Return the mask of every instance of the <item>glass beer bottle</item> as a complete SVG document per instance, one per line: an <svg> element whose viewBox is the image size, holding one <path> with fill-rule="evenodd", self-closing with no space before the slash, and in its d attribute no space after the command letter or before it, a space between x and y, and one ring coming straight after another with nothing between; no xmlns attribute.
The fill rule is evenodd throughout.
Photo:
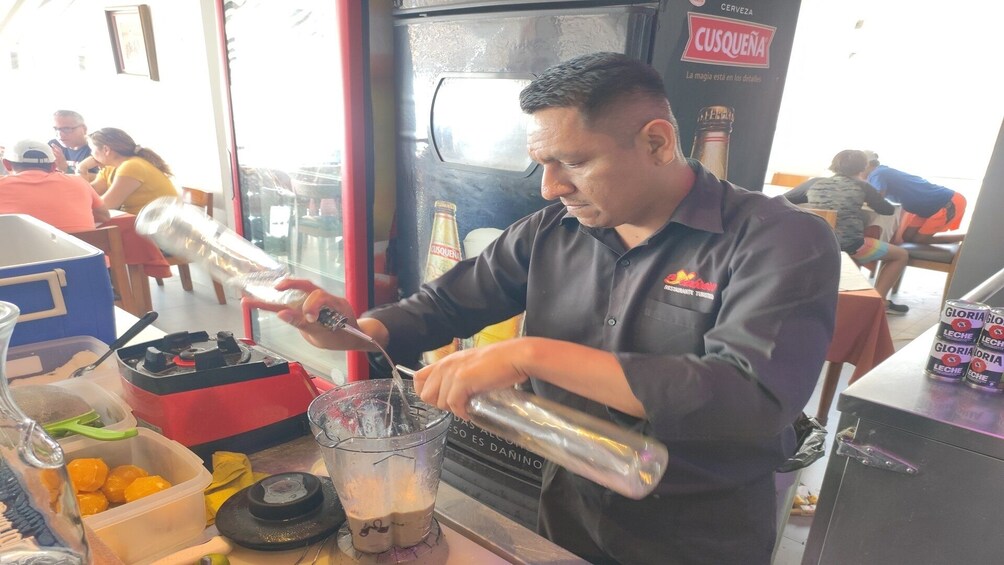
<svg viewBox="0 0 1004 565"><path fill-rule="evenodd" d="M734 118L734 112L732 108L724 106L709 106L701 109L698 117L694 140L690 158L698 160L716 176L720 179L727 179L730 137Z"/></svg>
<svg viewBox="0 0 1004 565"><path fill-rule="evenodd" d="M506 320L485 327L469 339L462 342L464 349L487 345L516 337L522 334L523 313L520 313ZM469 259L477 256L503 232L496 228L477 228L470 231L465 237L463 243L464 253Z"/></svg>
<svg viewBox="0 0 1004 565"><path fill-rule="evenodd" d="M456 215L456 205L447 201L436 201L434 207L434 215L430 245L425 269L424 282L429 282L444 274L463 259L460 244ZM458 350L459 346L459 339L454 339L449 343L435 350L424 353L423 358L425 363L430 364Z"/></svg>

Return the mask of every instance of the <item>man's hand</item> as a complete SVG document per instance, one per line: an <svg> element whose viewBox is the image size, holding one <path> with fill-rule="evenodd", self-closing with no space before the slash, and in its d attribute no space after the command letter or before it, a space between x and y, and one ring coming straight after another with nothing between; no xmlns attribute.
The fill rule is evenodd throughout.
<svg viewBox="0 0 1004 565"><path fill-rule="evenodd" d="M644 407L634 394L619 362L613 353L569 342L538 337L521 337L451 354L443 359L416 372L414 379L416 391L425 402L450 411L460 418L468 419L467 404L470 397L477 393L516 385L532 377L639 418L647 418Z"/></svg>
<svg viewBox="0 0 1004 565"><path fill-rule="evenodd" d="M62 173L66 173L68 169L68 163L64 153L62 147L54 143L50 145L55 158L55 170Z"/></svg>
<svg viewBox="0 0 1004 565"><path fill-rule="evenodd" d="M276 285L276 290L300 290L307 294L307 298L300 304L292 305L273 304L247 297L242 298L242 305L253 308L276 312L279 319L299 329L305 340L315 346L321 348L335 350L373 349L371 344L344 331L332 331L317 322L318 315L322 307L327 307L343 315L348 319L347 323L371 335L367 330L372 328L361 328L349 303L342 298L330 294L308 280L287 278ZM377 335L373 338L380 342L382 336Z"/></svg>
<svg viewBox="0 0 1004 565"><path fill-rule="evenodd" d="M414 379L416 391L425 402L451 412L462 419L468 420L467 403L472 395L482 392L512 386L527 380L530 376L521 362L528 338L516 338L486 346L457 352L416 372Z"/></svg>

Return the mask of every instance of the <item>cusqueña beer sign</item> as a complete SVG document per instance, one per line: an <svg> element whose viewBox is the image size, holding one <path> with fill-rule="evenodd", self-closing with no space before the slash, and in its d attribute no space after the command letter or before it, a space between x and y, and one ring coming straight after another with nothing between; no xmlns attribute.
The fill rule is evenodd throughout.
<svg viewBox="0 0 1004 565"><path fill-rule="evenodd" d="M728 0L721 2L680 1L661 2L666 12L660 12L660 25L657 32L654 63L663 76L667 93L677 121L683 153L702 163L715 175L744 188L760 191L765 178L794 36L800 0Z"/></svg>
<svg viewBox="0 0 1004 565"><path fill-rule="evenodd" d="M770 68L770 48L776 29L771 26L716 16L692 13L688 14L689 39L682 57L682 61L743 67Z"/></svg>

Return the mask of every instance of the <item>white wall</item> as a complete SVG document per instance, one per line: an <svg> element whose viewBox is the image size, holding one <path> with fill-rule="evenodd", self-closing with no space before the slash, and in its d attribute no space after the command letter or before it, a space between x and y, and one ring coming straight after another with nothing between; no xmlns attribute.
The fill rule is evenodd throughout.
<svg viewBox="0 0 1004 565"><path fill-rule="evenodd" d="M104 9L124 4L91 0L46 2L27 0L12 14L0 8L0 22L8 22L0 33L0 139L38 138L44 140L53 138L51 113L57 109L73 109L84 115L90 130L108 126L122 128L140 144L160 153L175 172L174 183L178 186L193 186L217 193L217 217L232 222L232 188L224 124L215 8L213 0L144 0L151 10L160 80L116 74ZM12 54L16 54L18 69L12 69Z"/></svg>
<svg viewBox="0 0 1004 565"><path fill-rule="evenodd" d="M1004 268L1004 248L1001 244L1004 239L1004 224L1001 220L1001 212L1004 208L1004 127L1001 127L994 152L987 170L983 187L973 209L969 233L962 248L948 294L949 298L958 298L964 295ZM1004 306L1004 290L987 302L994 306Z"/></svg>

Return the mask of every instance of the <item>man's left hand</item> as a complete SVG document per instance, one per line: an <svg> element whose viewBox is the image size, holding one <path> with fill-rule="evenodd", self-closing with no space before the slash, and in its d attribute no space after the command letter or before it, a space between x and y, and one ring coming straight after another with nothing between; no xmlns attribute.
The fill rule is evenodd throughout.
<svg viewBox="0 0 1004 565"><path fill-rule="evenodd" d="M416 372L414 382L416 391L425 402L450 411L459 418L468 419L467 405L470 397L478 393L511 386L526 381L529 377L519 360L522 356L526 338L516 338L486 346L456 352Z"/></svg>

